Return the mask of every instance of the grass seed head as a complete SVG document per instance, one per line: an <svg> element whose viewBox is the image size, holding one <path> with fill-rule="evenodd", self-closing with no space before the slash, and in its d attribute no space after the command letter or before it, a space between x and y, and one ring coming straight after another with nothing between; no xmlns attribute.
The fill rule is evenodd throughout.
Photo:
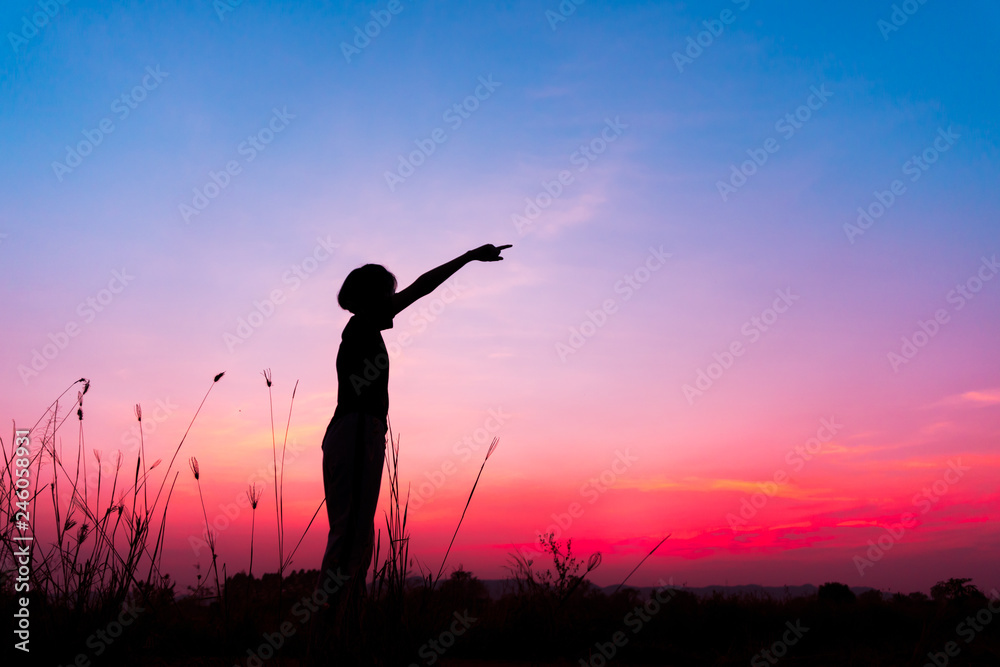
<svg viewBox="0 0 1000 667"><path fill-rule="evenodd" d="M263 490L256 485L251 485L246 493L251 504L251 509L256 509Z"/></svg>
<svg viewBox="0 0 1000 667"><path fill-rule="evenodd" d="M602 556L601 552L596 552L591 555L588 561L587 568L588 573L600 565L602 560Z"/></svg>

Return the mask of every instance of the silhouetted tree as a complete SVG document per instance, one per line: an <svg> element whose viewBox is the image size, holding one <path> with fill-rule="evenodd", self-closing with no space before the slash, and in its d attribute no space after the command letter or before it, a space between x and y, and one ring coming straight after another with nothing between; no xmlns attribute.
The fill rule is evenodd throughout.
<svg viewBox="0 0 1000 667"><path fill-rule="evenodd" d="M875 588L870 590L866 591L857 596L858 601L865 604L881 604L884 600L883 592Z"/></svg>
<svg viewBox="0 0 1000 667"><path fill-rule="evenodd" d="M818 590L818 599L824 602L828 602L836 604L843 603L855 603L856 597L852 590L846 585L838 582L828 582L821 585Z"/></svg>
<svg viewBox="0 0 1000 667"><path fill-rule="evenodd" d="M946 581L938 581L931 589L931 597L937 602L956 602L958 603L975 600L977 601L986 599L984 594L974 585L970 584L971 578L951 578Z"/></svg>
<svg viewBox="0 0 1000 667"><path fill-rule="evenodd" d="M486 601L489 597L486 586L470 572L463 569L461 564L458 569L452 572L450 578L443 582L440 587L441 596L450 600L455 604L463 603L478 606Z"/></svg>

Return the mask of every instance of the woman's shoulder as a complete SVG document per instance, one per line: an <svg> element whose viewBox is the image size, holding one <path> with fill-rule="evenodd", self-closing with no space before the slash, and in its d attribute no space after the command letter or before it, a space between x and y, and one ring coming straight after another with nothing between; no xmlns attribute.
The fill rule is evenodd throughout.
<svg viewBox="0 0 1000 667"><path fill-rule="evenodd" d="M360 336L365 337L376 335L380 335L381 330L392 328L392 316L388 313L381 313L376 315L361 315L357 314L353 315L345 326L342 336L343 339Z"/></svg>
<svg viewBox="0 0 1000 667"><path fill-rule="evenodd" d="M375 320L369 317L358 315L353 315L345 326L342 335L342 340L361 339L368 338L379 335L380 328Z"/></svg>

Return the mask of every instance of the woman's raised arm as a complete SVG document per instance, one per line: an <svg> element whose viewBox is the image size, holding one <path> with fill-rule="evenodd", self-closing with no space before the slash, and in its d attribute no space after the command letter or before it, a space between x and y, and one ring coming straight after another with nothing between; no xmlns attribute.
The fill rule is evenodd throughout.
<svg viewBox="0 0 1000 667"><path fill-rule="evenodd" d="M410 285L392 296L393 317L420 298L429 294L470 261L499 261L504 259L500 254L502 250L512 247L511 245L495 246L491 244L486 244L464 254L421 275Z"/></svg>

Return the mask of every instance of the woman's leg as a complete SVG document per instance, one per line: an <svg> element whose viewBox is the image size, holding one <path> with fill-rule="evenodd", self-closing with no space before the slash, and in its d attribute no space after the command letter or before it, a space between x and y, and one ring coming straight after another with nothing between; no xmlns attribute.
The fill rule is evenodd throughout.
<svg viewBox="0 0 1000 667"><path fill-rule="evenodd" d="M352 502L356 490L354 476L356 444L360 422L357 414L349 414L331 421L323 438L323 475L329 527L328 540L319 575L319 581L340 569L346 574L350 574L347 567L347 549L350 537Z"/></svg>
<svg viewBox="0 0 1000 667"><path fill-rule="evenodd" d="M352 502L354 492L353 473L358 422L357 415L349 414L331 421L325 433L322 445L322 467L329 528L327 543L316 584L317 591L323 588L329 578L348 574L346 559ZM350 579L327 598L325 607L312 617L309 635L306 665L327 665L330 657L343 651L338 637L341 621L338 617Z"/></svg>
<svg viewBox="0 0 1000 667"><path fill-rule="evenodd" d="M380 490L382 474L385 465L386 435L386 425L379 420L371 417L364 417L365 423L364 462L356 485L358 509L357 516L358 522L350 560L352 571L358 572L363 581L373 558L374 536L374 524Z"/></svg>
<svg viewBox="0 0 1000 667"><path fill-rule="evenodd" d="M336 616L336 623L351 635L359 629L358 621L366 583L368 569L371 564L373 552L374 525L385 453L385 424L371 417L363 416L358 430L357 451L354 461L354 491L349 539L345 543L345 556L349 581Z"/></svg>
<svg viewBox="0 0 1000 667"><path fill-rule="evenodd" d="M343 629L347 604L353 597L356 602L364 588L367 571L372 559L374 524L384 462L386 426L384 422L365 415L348 414L331 423L324 438L323 447L323 466L328 518L330 527L327 546L320 572L320 578L337 575L338 570L348 576L347 584L330 597L329 620L339 632Z"/></svg>

